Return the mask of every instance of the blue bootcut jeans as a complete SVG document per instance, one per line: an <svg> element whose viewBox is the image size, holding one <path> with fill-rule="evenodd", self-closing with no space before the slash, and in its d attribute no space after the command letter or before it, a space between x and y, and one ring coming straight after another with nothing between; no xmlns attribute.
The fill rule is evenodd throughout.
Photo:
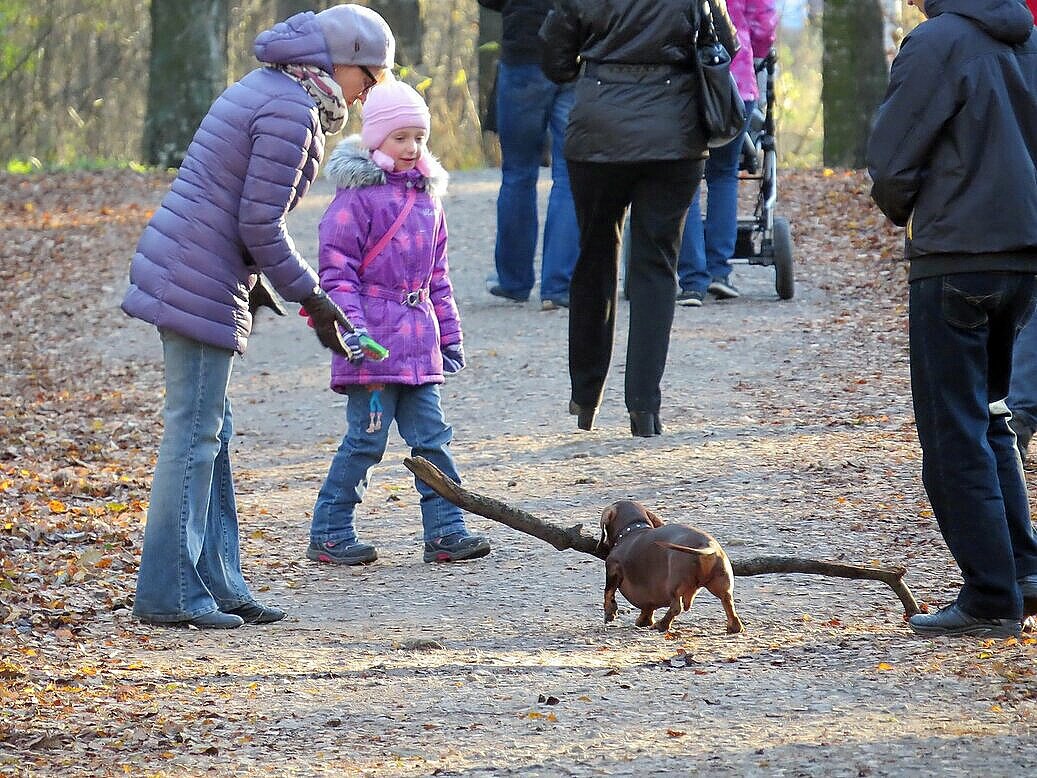
<svg viewBox="0 0 1037 778"><path fill-rule="evenodd" d="M724 146L710 150L705 164L704 179L708 193L706 217L703 223L700 204L701 186L697 189L688 211L678 261L678 277L681 290L705 293L712 279L727 279L731 271L729 261L734 253L737 237L738 199L738 172L743 140L741 136ZM746 116L750 116L755 106L755 100L745 100Z"/></svg>
<svg viewBox="0 0 1037 778"><path fill-rule="evenodd" d="M137 583L134 615L155 622L183 621L218 610L229 610L253 601L240 569L237 515L228 446L234 430L231 407L227 392L235 353L161 330L165 365L164 430L154 474Z"/></svg>
<svg viewBox="0 0 1037 778"><path fill-rule="evenodd" d="M362 386L348 391L346 411L348 429L334 457L315 504L310 529L311 542L318 544L331 541L352 544L358 541L354 525L355 511L369 487L371 469L381 461L386 449L389 429L394 419L401 437L411 448L412 457L422 456L436 466L449 478L461 482L449 449L453 429L446 423L442 411L438 384L409 385L387 384L380 390L381 428L369 431L372 420L371 392ZM415 478L415 486L421 496L420 503L425 542L466 530L461 510L437 494L420 479Z"/></svg>
<svg viewBox="0 0 1037 778"><path fill-rule="evenodd" d="M535 284L534 261L538 233L537 184L545 139L550 130L552 184L544 227L540 293L542 300L568 298L570 278L579 252L579 233L563 148L565 130L574 100L573 85L557 85L545 77L539 65L511 65L502 62L499 68L497 114L502 157L502 180L497 203L497 230L495 260L498 282L505 291L516 296L527 296Z"/></svg>
<svg viewBox="0 0 1037 778"><path fill-rule="evenodd" d="M911 383L916 424L923 455L922 473L923 483L942 534L965 580L957 599L960 608L975 617L1020 619L1023 604L1016 579L1037 573L1037 549L1021 463L1004 400L1009 390L1014 339L1032 311L1034 276L1022 273L965 273L914 280L909 287L909 327Z"/></svg>

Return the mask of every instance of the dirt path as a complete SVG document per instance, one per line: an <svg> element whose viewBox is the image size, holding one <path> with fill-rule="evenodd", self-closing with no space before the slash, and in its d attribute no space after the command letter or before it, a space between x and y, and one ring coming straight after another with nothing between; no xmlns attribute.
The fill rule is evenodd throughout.
<svg viewBox="0 0 1037 778"><path fill-rule="evenodd" d="M929 641L910 636L893 593L881 584L793 576L738 579L735 596L747 633L726 637L721 606L706 592L667 636L635 629L629 607L608 630L601 623L602 563L573 552L564 553L476 516L469 525L492 536L493 555L474 563L440 566L422 564L417 498L401 459L408 453L395 433L357 522L361 537L379 547L380 561L364 568L319 567L303 558L312 503L343 430L344 400L327 390L327 360L302 323L262 316L246 358L236 365L232 391L237 433L235 453L246 574L263 598L290 611L284 623L223 633L150 629L142 647L126 613L117 613L109 636L128 694L140 694L139 716L121 719L123 750L58 754L40 774L110 772L239 775L777 775L1026 774L1037 768L1034 642ZM454 453L467 486L561 524L595 526L603 506L623 496L643 500L668 520L691 522L714 533L734 559L769 553L909 565L908 583L920 601L946 602L956 589L956 571L939 538L918 481L919 460L908 396L902 277L856 245L839 204L787 203L797 243L797 295L779 304L769 268L742 268L736 276L744 298L678 312L664 390L663 437L631 438L621 397L626 305L622 306L617 356L596 432L580 433L567 413L566 313L495 301L482 288L491 265L497 170L456 174L447 199L452 271L464 322L470 366L444 388L444 408L455 429ZM93 343L114 361L141 361L154 377L158 355L153 331L112 314L111 324ZM291 228L306 256L314 257L315 224L331 194L322 183L292 216ZM82 723L104 711L74 711Z"/></svg>

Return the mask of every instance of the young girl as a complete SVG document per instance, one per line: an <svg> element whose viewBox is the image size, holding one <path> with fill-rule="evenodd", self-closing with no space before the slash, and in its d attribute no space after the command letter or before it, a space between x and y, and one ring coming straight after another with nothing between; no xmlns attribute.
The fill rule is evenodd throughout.
<svg viewBox="0 0 1037 778"><path fill-rule="evenodd" d="M353 565L375 561L377 549L358 540L354 527L355 510L367 490L371 468L382 460L392 420L414 455L426 458L452 479L460 481L449 448L453 431L443 418L439 389L444 373L458 372L465 364L459 316L447 272L445 218L439 197L447 181L446 173L425 147L430 127L430 114L421 96L403 81L389 81L372 88L365 103L361 136L344 140L329 157L326 174L339 188L319 227L319 258L321 285L357 328L349 340L352 356L332 355L331 389L347 396L347 431L331 465L314 507L307 558L321 562ZM424 561L458 561L486 556L491 548L486 538L468 533L460 510L417 479L424 532ZM359 337L366 334L389 349L388 357L378 362L359 349Z"/></svg>

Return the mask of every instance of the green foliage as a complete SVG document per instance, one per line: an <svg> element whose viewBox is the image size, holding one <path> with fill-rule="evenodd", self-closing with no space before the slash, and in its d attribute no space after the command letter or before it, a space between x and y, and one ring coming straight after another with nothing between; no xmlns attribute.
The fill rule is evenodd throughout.
<svg viewBox="0 0 1037 778"><path fill-rule="evenodd" d="M781 167L819 167L822 161L823 117L821 98L821 60L822 48L820 24L808 21L801 30L795 31L784 30L778 46L778 66L775 89L776 97L775 113L778 148Z"/></svg>
<svg viewBox="0 0 1037 778"><path fill-rule="evenodd" d="M19 175L28 175L36 173L47 173L77 171L121 170L129 170L140 173L153 169L133 160L92 157L76 157L60 163L45 163L36 157L29 157L24 159L12 159L7 162L4 168L7 173Z"/></svg>

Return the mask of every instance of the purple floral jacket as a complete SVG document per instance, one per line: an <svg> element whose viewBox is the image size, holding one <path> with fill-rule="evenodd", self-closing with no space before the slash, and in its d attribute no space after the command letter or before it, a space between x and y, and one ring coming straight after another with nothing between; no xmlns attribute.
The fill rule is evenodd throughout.
<svg viewBox="0 0 1037 778"><path fill-rule="evenodd" d="M427 176L416 170L400 173L383 171L356 137L346 139L334 149L326 164L326 176L339 187L319 226L319 268L321 285L356 327L366 328L370 336L389 349L391 355L384 361L365 360L356 366L337 354L331 356L331 389L343 393L353 386L386 383L414 385L443 382L441 347L462 342L460 318L448 275L446 222L439 196L445 190L447 175L437 161L426 153ZM406 219L383 250L365 264L364 259L394 224L411 192L416 197Z"/></svg>

